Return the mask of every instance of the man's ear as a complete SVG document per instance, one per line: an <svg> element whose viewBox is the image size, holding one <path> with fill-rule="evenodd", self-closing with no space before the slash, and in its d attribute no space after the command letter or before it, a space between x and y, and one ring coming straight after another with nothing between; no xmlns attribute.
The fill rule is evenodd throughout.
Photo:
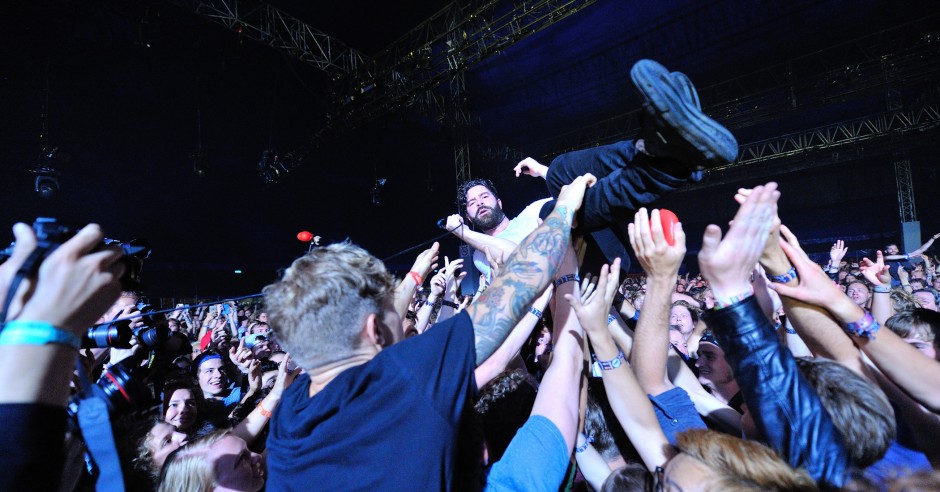
<svg viewBox="0 0 940 492"><path fill-rule="evenodd" d="M376 314L371 314L367 316L362 328L361 337L368 342L382 347L385 345L384 334L378 322Z"/></svg>
<svg viewBox="0 0 940 492"><path fill-rule="evenodd" d="M503 207L500 199L497 199L497 203L500 209L504 208Z"/></svg>

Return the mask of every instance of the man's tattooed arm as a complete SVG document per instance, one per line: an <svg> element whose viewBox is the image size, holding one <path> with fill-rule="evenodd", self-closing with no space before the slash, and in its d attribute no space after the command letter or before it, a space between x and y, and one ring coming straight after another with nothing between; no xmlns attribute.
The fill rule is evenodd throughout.
<svg viewBox="0 0 940 492"><path fill-rule="evenodd" d="M476 365L480 365L496 351L517 323L529 310L531 305L554 277L563 260L570 241L572 221L576 210L560 203L537 230L531 233L508 258L500 273L489 287L467 310L473 322L475 333Z"/></svg>

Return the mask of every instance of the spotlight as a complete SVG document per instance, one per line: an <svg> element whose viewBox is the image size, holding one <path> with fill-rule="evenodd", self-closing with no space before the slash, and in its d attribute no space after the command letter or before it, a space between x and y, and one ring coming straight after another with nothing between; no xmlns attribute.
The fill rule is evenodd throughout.
<svg viewBox="0 0 940 492"><path fill-rule="evenodd" d="M60 187L58 179L59 174L53 170L49 169L45 169L44 172L37 171L38 175L35 180L35 192L45 199L50 199L56 196Z"/></svg>
<svg viewBox="0 0 940 492"><path fill-rule="evenodd" d="M202 151L197 151L189 155L193 162L193 172L199 177L204 177L209 171L209 166L208 161L205 155Z"/></svg>
<svg viewBox="0 0 940 492"><path fill-rule="evenodd" d="M34 188L35 192L45 199L50 199L58 194L60 187L59 178L61 175L56 168L56 164L63 164L69 162L71 158L66 152L60 152L59 147L45 147L40 153L37 165L35 169L28 171L36 176L34 183Z"/></svg>

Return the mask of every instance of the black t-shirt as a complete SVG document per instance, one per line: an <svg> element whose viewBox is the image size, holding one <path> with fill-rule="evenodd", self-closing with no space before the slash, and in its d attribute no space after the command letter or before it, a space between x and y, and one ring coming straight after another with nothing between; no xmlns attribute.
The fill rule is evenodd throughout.
<svg viewBox="0 0 940 492"><path fill-rule="evenodd" d="M468 475L462 468L476 466L471 460L458 458L459 439L467 436L467 425L471 425L470 408L476 387L473 375L475 367L474 333L471 320L466 313L460 313L419 336L411 338L382 351L368 363L344 371L313 397L308 397L310 378L303 374L286 390L273 416L268 443L268 491L311 490L449 490L463 485L455 483L455 477Z"/></svg>

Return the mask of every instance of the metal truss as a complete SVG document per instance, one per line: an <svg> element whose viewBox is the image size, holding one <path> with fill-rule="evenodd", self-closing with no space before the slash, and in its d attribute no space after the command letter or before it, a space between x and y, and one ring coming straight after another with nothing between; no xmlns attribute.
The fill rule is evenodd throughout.
<svg viewBox="0 0 940 492"><path fill-rule="evenodd" d="M902 223L909 222L913 222L917 220L913 188L913 184L910 167L910 161L906 159L894 161L894 165L897 187L900 219Z"/></svg>
<svg viewBox="0 0 940 492"><path fill-rule="evenodd" d="M722 167L714 168L709 172L716 172L732 168L815 151L830 149L890 135L901 135L911 132L926 132L940 128L940 107L936 104L929 104L916 109L890 112L837 123L830 125L759 141L740 146L738 159L733 163ZM839 161L839 155L837 150L832 153L832 160Z"/></svg>
<svg viewBox="0 0 940 492"><path fill-rule="evenodd" d="M334 99L333 120L354 129L400 107L411 106L420 101L433 102L434 96L425 94L450 78L453 73L467 68L491 55L506 49L516 42L564 19L597 0L535 0L508 2L497 0L477 0L468 2L453 2L374 57L356 71L339 79Z"/></svg>
<svg viewBox="0 0 940 492"><path fill-rule="evenodd" d="M940 31L936 30L937 14L924 19L889 31L877 33L728 80L699 90L701 100L706 103L704 111L732 130L758 125L807 108L818 108L879 94L886 94L890 110L905 108L904 93L929 82L935 90L937 77L940 72ZM638 110L632 110L599 122L533 144L539 153L552 155L632 137L638 132Z"/></svg>
<svg viewBox="0 0 940 492"><path fill-rule="evenodd" d="M318 68L336 77L357 71L364 63L365 59L364 55L332 37L314 28L302 21L267 4L240 0L168 0L175 4L200 16L222 25L245 37L288 52L293 56Z"/></svg>

